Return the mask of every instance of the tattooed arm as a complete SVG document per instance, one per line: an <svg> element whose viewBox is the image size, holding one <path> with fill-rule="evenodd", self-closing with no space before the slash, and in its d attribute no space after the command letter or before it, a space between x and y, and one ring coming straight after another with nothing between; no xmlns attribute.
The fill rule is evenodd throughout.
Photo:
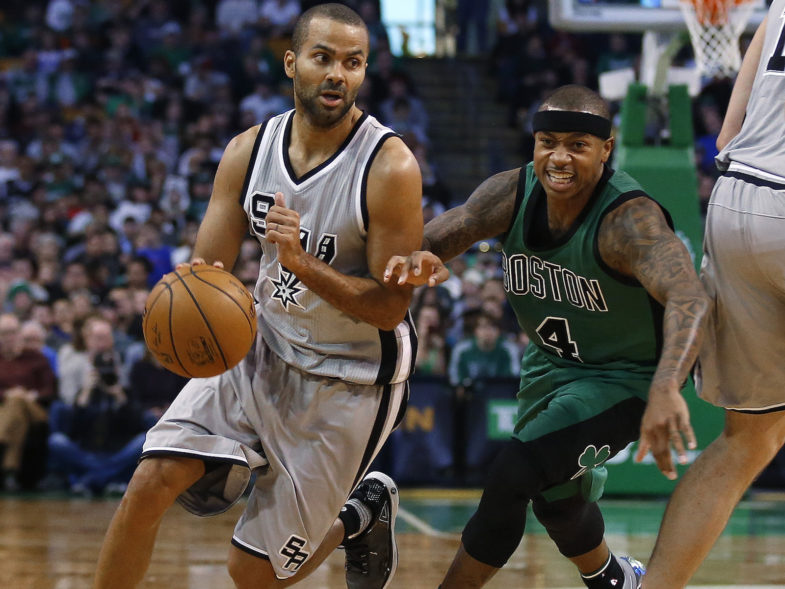
<svg viewBox="0 0 785 589"><path fill-rule="evenodd" d="M512 222L517 189L521 168L499 173L487 179L475 189L464 204L448 210L425 225L422 249L407 257L394 256L389 259L383 279L388 282L396 277L399 284L407 283L415 285L427 284L434 286L446 280L450 275L444 263L464 252L477 241L494 237L508 230Z"/></svg>
<svg viewBox="0 0 785 589"><path fill-rule="evenodd" d="M672 444L683 464L686 458L682 434L686 439L689 447L695 448L695 438L689 422L689 414L680 390L697 357L703 334L704 319L709 309L709 300L695 272L692 261L684 245L669 227L659 206L648 198L635 198L625 203L607 215L601 226L599 234L599 251L605 263L622 274L636 278L664 308L663 329L664 338L662 353L649 390L649 401L642 421L640 445L636 460L640 461L650 449L658 466L669 479L677 477L670 451Z"/></svg>

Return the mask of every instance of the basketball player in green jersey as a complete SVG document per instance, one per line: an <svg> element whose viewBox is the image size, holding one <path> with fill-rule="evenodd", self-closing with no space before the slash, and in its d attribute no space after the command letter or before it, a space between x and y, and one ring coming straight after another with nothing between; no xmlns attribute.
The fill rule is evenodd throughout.
<svg viewBox="0 0 785 589"><path fill-rule="evenodd" d="M745 55L718 139L717 164L724 174L717 180L709 202L701 277L715 304L700 354L697 387L700 398L725 409L725 430L699 456L676 487L665 513L644 584L645 589L678 589L684 587L711 550L744 492L782 447L785 440L785 257L785 40L785 0L773 0Z"/></svg>
<svg viewBox="0 0 785 589"><path fill-rule="evenodd" d="M481 587L506 563L522 539L528 503L561 552L575 564L590 589L630 589L639 587L644 568L635 559L613 556L604 540L604 522L597 503L607 474L602 464L646 431L657 465L668 477L675 478L671 447L685 460L685 445L696 445L681 389L696 358L709 301L699 281L686 248L672 230L668 214L627 174L606 167L614 145L607 103L591 89L575 85L559 88L545 100L533 119L535 144L534 161L525 167L500 173L483 182L463 205L448 211L426 224L422 251L389 260L384 280L415 284L438 284L449 276L443 263L465 251L477 240L501 236L506 293L520 324L531 340L523 360L516 431L492 465L479 507L462 532L462 543L442 583L442 589Z"/></svg>

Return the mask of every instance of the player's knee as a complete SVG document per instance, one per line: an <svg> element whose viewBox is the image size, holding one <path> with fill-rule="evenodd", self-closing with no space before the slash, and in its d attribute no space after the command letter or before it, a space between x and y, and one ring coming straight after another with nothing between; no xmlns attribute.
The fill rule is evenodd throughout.
<svg viewBox="0 0 785 589"><path fill-rule="evenodd" d="M519 544L525 528L526 507L541 485L535 460L528 456L528 448L519 442L513 441L506 445L495 460L489 472L488 480L477 512L471 519L464 530L462 538L467 553L480 562L499 568L504 565Z"/></svg>
<svg viewBox="0 0 785 589"><path fill-rule="evenodd" d="M761 415L740 414L729 412L727 416L726 426L722 435L717 439L729 460L735 459L751 468L760 469L764 468L779 451L785 441L785 412L779 412Z"/></svg>
<svg viewBox="0 0 785 589"><path fill-rule="evenodd" d="M581 496L577 495L566 499L550 502L540 499L533 502L533 513L546 530L562 554L569 558L575 557L587 553L600 545L604 536L604 523L600 510L596 503L587 503Z"/></svg>
<svg viewBox="0 0 785 589"><path fill-rule="evenodd" d="M153 457L143 460L137 468L130 482L125 496L126 502L140 510L158 512L166 509L173 503L178 496L200 478L204 470L203 462L196 460L185 460Z"/></svg>
<svg viewBox="0 0 785 589"><path fill-rule="evenodd" d="M510 504L523 502L525 504L538 493L543 484L536 459L527 445L513 439L505 445L491 465L485 489L483 495L488 499Z"/></svg>

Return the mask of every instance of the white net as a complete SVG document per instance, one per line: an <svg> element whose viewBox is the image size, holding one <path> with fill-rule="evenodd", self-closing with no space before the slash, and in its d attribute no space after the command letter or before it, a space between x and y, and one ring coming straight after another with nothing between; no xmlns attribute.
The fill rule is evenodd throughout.
<svg viewBox="0 0 785 589"><path fill-rule="evenodd" d="M703 76L733 77L739 70L741 63L739 39L754 8L754 2L747 0L681 0L679 3L691 38L697 66Z"/></svg>

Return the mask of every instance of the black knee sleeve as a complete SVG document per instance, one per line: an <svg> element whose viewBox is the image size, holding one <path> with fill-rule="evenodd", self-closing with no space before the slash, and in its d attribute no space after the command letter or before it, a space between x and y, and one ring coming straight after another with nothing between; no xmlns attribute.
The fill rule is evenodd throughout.
<svg viewBox="0 0 785 589"><path fill-rule="evenodd" d="M478 508L464 529L462 539L464 547L468 554L483 563L499 568L505 564L519 544L524 532L528 502L539 493L542 478L536 467L537 460L526 458L529 450L525 444L514 440L506 445L495 459L490 469L487 482Z"/></svg>
<svg viewBox="0 0 785 589"><path fill-rule="evenodd" d="M532 503L533 512L555 543L562 554L569 558L585 554L601 544L605 531L604 521L597 503L588 503L579 495L549 503L540 497L536 498Z"/></svg>

